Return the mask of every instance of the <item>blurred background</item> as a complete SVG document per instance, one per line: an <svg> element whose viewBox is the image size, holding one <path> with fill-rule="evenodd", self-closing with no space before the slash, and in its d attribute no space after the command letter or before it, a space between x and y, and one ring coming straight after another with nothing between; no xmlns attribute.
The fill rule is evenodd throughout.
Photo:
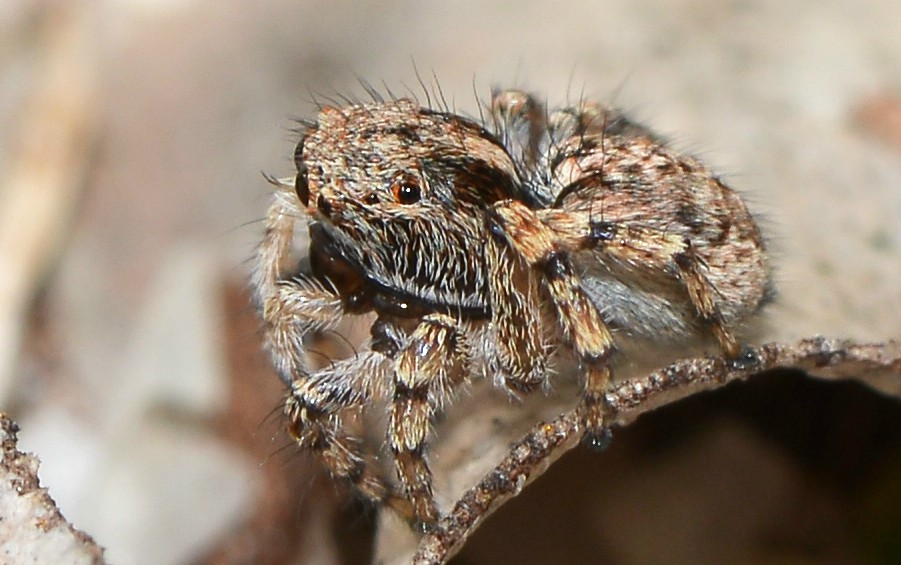
<svg viewBox="0 0 901 565"><path fill-rule="evenodd" d="M20 447L41 457L41 478L67 518L102 544L113 563L364 563L371 558L376 519L321 476L317 465L296 455L279 429L280 385L259 349L258 325L244 290L270 189L261 174L291 175L295 117L315 117L313 99L364 94L358 79L423 98L416 70L460 111L474 116L493 86L528 88L558 105L587 95L623 108L718 170L747 197L771 238L779 295L766 314L763 340L792 339L816 334L878 341L901 336L901 3L892 0L812 2L692 0L380 2L135 0L70 1L4 0L0 13L0 407L22 426ZM660 410L619 434L612 448L601 455L576 450L489 522L458 558L458 563L603 561L613 563L810 563L889 562L901 556L901 406L853 384L827 385L784 372Z"/></svg>

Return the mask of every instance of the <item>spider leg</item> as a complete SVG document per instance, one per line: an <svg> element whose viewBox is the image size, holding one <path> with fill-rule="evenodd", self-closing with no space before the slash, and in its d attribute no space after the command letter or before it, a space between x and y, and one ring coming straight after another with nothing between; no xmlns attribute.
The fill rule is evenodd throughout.
<svg viewBox="0 0 901 565"><path fill-rule="evenodd" d="M545 285L554 305L565 334L579 358L584 370L582 409L586 430L586 442L602 448L609 440L609 433L604 426L606 403L605 395L612 376L609 361L614 348L613 339L597 308L583 290L573 269L568 251L557 246L554 232L539 219L535 212L515 200L496 203L491 214L491 229L497 235L503 234L511 248L528 264L542 273Z"/></svg>
<svg viewBox="0 0 901 565"><path fill-rule="evenodd" d="M434 412L451 396L454 389L468 374L468 349L463 333L454 319L441 313L424 317L394 360L394 396L389 412L388 443L394 457L398 478L407 497L411 501L414 520L425 529L439 518L432 491L432 473L424 456L425 444Z"/></svg>
<svg viewBox="0 0 901 565"><path fill-rule="evenodd" d="M607 259L624 265L639 264L644 268L662 273L667 273L681 281L701 325L708 328L728 357L737 358L740 353L739 343L727 326L718 303L720 299L715 286L705 272L705 261L697 253L690 240L675 233L669 233L657 229L599 221L587 212L575 212L560 210L542 210L537 213L541 222L554 232L556 245L571 252L589 249L600 249Z"/></svg>
<svg viewBox="0 0 901 565"><path fill-rule="evenodd" d="M527 393L547 383L547 356L542 339L542 321L538 298L537 280L529 266L522 262L499 236L495 235L486 241L486 257L488 266L491 301L492 323L495 334L495 357L497 381L513 391Z"/></svg>
<svg viewBox="0 0 901 565"><path fill-rule="evenodd" d="M742 351L736 338L727 328L720 310L715 299L717 295L714 287L701 270L704 261L699 258L690 242L685 241L683 250L672 255L673 259L679 270L681 279L687 289L690 301L697 311L701 324L709 328L727 357L737 359Z"/></svg>
<svg viewBox="0 0 901 565"><path fill-rule="evenodd" d="M376 503L388 502L406 516L410 512L396 498L377 472L374 456L366 451L363 440L348 433L348 418L356 417L365 403L381 395L377 386L379 382L385 382L388 373L382 355L372 352L364 352L354 357L336 361L322 370L295 378L286 397L284 410L288 420L288 429L298 445L315 453L321 458L332 476L349 482L363 498Z"/></svg>
<svg viewBox="0 0 901 565"><path fill-rule="evenodd" d="M534 170L541 157L541 146L546 135L546 127L547 111L544 104L528 93L517 90L503 90L493 92L490 107L490 116L494 130L500 134L503 143L522 173Z"/></svg>
<svg viewBox="0 0 901 565"><path fill-rule="evenodd" d="M284 407L290 433L299 445L316 453L323 461L330 474L353 484L364 498L373 502L387 502L405 515L410 513L403 500L394 495L374 470L374 457L364 451L362 441L345 432L345 419L354 410L371 398L380 395L377 384L387 380L384 357L374 352L366 352L351 358L333 362L330 366L315 372L310 368L303 339L311 332L333 326L343 314L342 302L338 296L316 281L304 279L285 280L296 221L303 217L290 186L281 183L267 215L265 236L257 252L257 270L253 275L254 301L263 314L265 343L280 377L290 387Z"/></svg>

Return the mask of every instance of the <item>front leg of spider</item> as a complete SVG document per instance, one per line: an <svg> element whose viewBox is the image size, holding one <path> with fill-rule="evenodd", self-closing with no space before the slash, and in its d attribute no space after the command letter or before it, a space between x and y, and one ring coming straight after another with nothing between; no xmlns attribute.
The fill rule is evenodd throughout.
<svg viewBox="0 0 901 565"><path fill-rule="evenodd" d="M353 375L363 375L368 368L364 357L337 361L326 369L307 375L300 376L293 381L285 401L285 413L287 417L289 432L299 446L318 454L333 477L348 481L365 499L375 503L387 503L404 513L406 504L398 500L375 471L374 456L365 449L363 439L347 432L346 420L350 410L359 410L361 405L369 399L365 393L361 394L354 386L360 380L349 377Z"/></svg>
<svg viewBox="0 0 901 565"><path fill-rule="evenodd" d="M372 373L387 372L383 356L370 352L333 362L323 369L313 370L309 367L304 340L311 332L331 327L345 313L340 297L318 282L305 278L293 279L286 274L293 237L295 219L300 213L290 195L294 188L281 184L268 214L266 233L257 251L260 264L266 266L256 271L254 280L255 298L263 317L265 342L280 377L289 387L284 406L289 432L299 446L318 455L332 476L350 483L363 498L375 504L387 504L403 515L411 514L407 500L396 496L376 471L375 456L365 447L362 439L348 433L345 420L354 411L381 395L368 384L380 382Z"/></svg>
<svg viewBox="0 0 901 565"><path fill-rule="evenodd" d="M604 449L609 443L611 436L606 420L606 393L611 381L610 357L614 349L613 338L598 309L583 290L573 268L568 252L557 245L552 232L531 209L516 201L509 200L496 203L491 212L490 227L494 233L503 235L513 251L539 274L550 297L565 335L579 359L583 372L581 410L585 427L584 442L593 448Z"/></svg>
<svg viewBox="0 0 901 565"><path fill-rule="evenodd" d="M424 456L426 442L434 413L449 399L468 371L468 351L464 336L454 318L441 314L432 314L423 318L397 354L394 367L394 396L390 407L387 441L393 455L398 478L406 496L412 504L412 521L423 530L428 530L437 520L439 515L432 491L432 473Z"/></svg>
<svg viewBox="0 0 901 565"><path fill-rule="evenodd" d="M502 229L495 224L492 235L485 241L485 254L488 271L491 307L491 323L494 329L495 355L493 366L499 382L514 394L528 393L547 385L548 372L547 353L543 337L541 313L536 278L531 271L531 267L519 259L507 243Z"/></svg>

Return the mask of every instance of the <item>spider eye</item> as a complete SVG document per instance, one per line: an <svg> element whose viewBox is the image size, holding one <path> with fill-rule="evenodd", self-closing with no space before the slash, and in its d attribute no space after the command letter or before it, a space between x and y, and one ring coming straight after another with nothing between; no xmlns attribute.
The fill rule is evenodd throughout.
<svg viewBox="0 0 901 565"><path fill-rule="evenodd" d="M303 161L303 154L305 138L301 138L295 148L293 157L296 169L298 172L295 182L295 191L298 197L304 206L308 206L309 198L309 192L307 168Z"/></svg>
<svg viewBox="0 0 901 565"><path fill-rule="evenodd" d="M304 206L309 206L309 188L306 167L301 167L296 177L295 184L295 191L298 197Z"/></svg>
<svg viewBox="0 0 901 565"><path fill-rule="evenodd" d="M403 179L393 184L391 189L395 199L402 204L412 204L420 200L421 195L419 186L413 181L409 179Z"/></svg>
<svg viewBox="0 0 901 565"><path fill-rule="evenodd" d="M303 168L303 153L305 141L305 135L299 141L295 147L293 158L296 169L299 171Z"/></svg>

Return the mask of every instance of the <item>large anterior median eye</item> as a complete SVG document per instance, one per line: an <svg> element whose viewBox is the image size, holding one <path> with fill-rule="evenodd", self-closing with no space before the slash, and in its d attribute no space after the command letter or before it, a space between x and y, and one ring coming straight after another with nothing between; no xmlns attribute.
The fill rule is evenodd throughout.
<svg viewBox="0 0 901 565"><path fill-rule="evenodd" d="M421 194L419 186L414 179L405 177L394 182L391 187L392 193L396 201L402 204L412 204L420 200Z"/></svg>

